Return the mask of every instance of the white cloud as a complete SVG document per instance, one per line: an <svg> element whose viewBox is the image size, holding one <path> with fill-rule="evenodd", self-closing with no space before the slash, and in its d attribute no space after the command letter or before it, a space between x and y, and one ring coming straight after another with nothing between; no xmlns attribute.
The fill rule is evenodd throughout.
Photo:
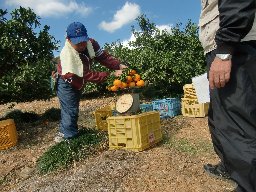
<svg viewBox="0 0 256 192"><path fill-rule="evenodd" d="M168 24L169 25L156 25L157 28L161 31L165 30L169 33L171 34L172 32L172 25Z"/></svg>
<svg viewBox="0 0 256 192"><path fill-rule="evenodd" d="M80 4L73 0L36 0L38 1L32 0L5 0L5 4L9 5L10 6L15 6L30 7L37 15L46 17L55 16L62 16L66 14L73 13L77 13L83 16L85 16L89 14L92 10L92 8L86 6L84 3Z"/></svg>
<svg viewBox="0 0 256 192"><path fill-rule="evenodd" d="M126 39L124 40L120 43L127 47L129 47L129 44L128 43L136 40L134 35L132 33L129 39Z"/></svg>
<svg viewBox="0 0 256 192"><path fill-rule="evenodd" d="M122 27L122 26L132 22L133 21L140 15L140 6L134 3L132 3L126 2L124 6L121 9L117 11L113 17L113 20L110 22L102 21L99 25L100 28L104 30L109 32L113 32L118 29Z"/></svg>
<svg viewBox="0 0 256 192"><path fill-rule="evenodd" d="M172 25L168 24L169 25L156 25L156 26L160 31L160 32L164 30L165 30L169 33L171 34L172 32ZM127 47L131 48L133 48L129 46L129 42L135 41L136 39L134 35L135 34L131 34L130 38L128 39L123 40L121 43L123 45Z"/></svg>

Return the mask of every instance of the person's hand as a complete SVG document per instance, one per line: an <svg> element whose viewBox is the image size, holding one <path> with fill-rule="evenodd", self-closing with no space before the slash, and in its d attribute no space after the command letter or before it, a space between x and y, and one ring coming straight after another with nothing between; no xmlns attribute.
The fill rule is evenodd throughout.
<svg viewBox="0 0 256 192"><path fill-rule="evenodd" d="M223 61L220 59L216 57L215 58L211 65L209 73L209 84L211 89L217 88L224 87L227 82L229 81L230 77L231 68L232 64L231 60Z"/></svg>
<svg viewBox="0 0 256 192"><path fill-rule="evenodd" d="M52 78L57 78L57 72L56 71L52 71L52 75L51 73Z"/></svg>
<svg viewBox="0 0 256 192"><path fill-rule="evenodd" d="M123 64L118 65L120 66L120 70L122 70L126 68L127 68L127 66Z"/></svg>
<svg viewBox="0 0 256 192"><path fill-rule="evenodd" d="M121 76L122 72L122 70L115 70L113 73L113 75L117 77Z"/></svg>

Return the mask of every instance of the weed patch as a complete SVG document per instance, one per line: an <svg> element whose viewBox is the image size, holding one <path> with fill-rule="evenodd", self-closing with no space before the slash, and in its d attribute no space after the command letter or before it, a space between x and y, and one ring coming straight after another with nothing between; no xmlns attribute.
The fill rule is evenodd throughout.
<svg viewBox="0 0 256 192"><path fill-rule="evenodd" d="M181 152L188 153L186 154L193 155L197 155L205 153L211 153L213 151L212 146L212 144L208 141L204 141L202 140L195 143L190 142L188 139L184 138L180 139L172 139L170 142L170 146Z"/></svg>
<svg viewBox="0 0 256 192"><path fill-rule="evenodd" d="M54 171L60 168L65 168L69 167L72 163L72 162L77 161L90 155L96 152L97 151L97 147L104 139L104 133L102 133L96 130L90 129L82 129L78 137L70 140L61 142L53 146L40 157L37 162L37 167L40 173L44 174L49 172Z"/></svg>
<svg viewBox="0 0 256 192"><path fill-rule="evenodd" d="M3 185L5 181L5 179L4 178L0 178L0 185Z"/></svg>

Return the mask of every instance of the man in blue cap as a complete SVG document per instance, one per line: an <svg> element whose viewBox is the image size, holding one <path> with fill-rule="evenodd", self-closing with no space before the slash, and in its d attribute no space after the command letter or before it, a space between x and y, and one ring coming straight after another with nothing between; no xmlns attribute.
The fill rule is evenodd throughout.
<svg viewBox="0 0 256 192"><path fill-rule="evenodd" d="M77 123L78 119L80 97L81 95L81 90L85 83L88 82L100 83L105 81L110 74L107 72L102 72L90 71L91 65L94 60L107 67L107 68L115 70L113 75L118 76L122 75L122 69L127 68L120 61L112 56L106 51L101 49L98 43L93 39L88 37L86 28L82 23L78 22L72 22L67 28L66 42L60 54L60 61L57 68L58 75L57 80L57 86L56 88L58 97L60 102L61 114L61 119L60 123L59 132L55 139L56 142L60 142L66 139L70 139L76 137L78 133L78 127Z"/></svg>

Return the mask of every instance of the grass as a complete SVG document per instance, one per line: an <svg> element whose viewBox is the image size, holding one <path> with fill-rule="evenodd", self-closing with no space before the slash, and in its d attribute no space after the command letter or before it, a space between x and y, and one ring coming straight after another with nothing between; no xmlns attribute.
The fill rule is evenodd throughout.
<svg viewBox="0 0 256 192"><path fill-rule="evenodd" d="M6 181L5 178L0 178L0 185L3 185L5 182Z"/></svg>
<svg viewBox="0 0 256 192"><path fill-rule="evenodd" d="M79 161L79 160L91 155L96 152L99 145L104 139L105 138L104 134L96 130L90 129L82 129L80 133L80 136L69 141L64 141L57 144L48 149L38 160L37 163L37 167L40 173L44 174L63 168L67 168L75 161Z"/></svg>
<svg viewBox="0 0 256 192"><path fill-rule="evenodd" d="M193 155L198 155L206 153L212 153L213 150L211 142L202 140L198 141L194 143L190 142L189 140L185 138L180 138L182 139L172 139L170 142L170 146L181 152L188 153L186 154Z"/></svg>
<svg viewBox="0 0 256 192"><path fill-rule="evenodd" d="M176 116L175 118L164 120L162 120L161 125L163 129L163 143L164 143L166 147L170 147L178 151L185 153L189 155L199 155L207 153L213 153L213 149L211 141L203 139L189 139L185 137L185 135L181 138L177 138L176 134L182 129L187 126L187 119L181 116Z"/></svg>
<svg viewBox="0 0 256 192"><path fill-rule="evenodd" d="M175 134L177 134L179 130L183 128L184 124L186 123L184 119L182 119L182 116L176 116L176 117L169 119L161 119L161 126L163 130L163 143L170 146L172 138Z"/></svg>

